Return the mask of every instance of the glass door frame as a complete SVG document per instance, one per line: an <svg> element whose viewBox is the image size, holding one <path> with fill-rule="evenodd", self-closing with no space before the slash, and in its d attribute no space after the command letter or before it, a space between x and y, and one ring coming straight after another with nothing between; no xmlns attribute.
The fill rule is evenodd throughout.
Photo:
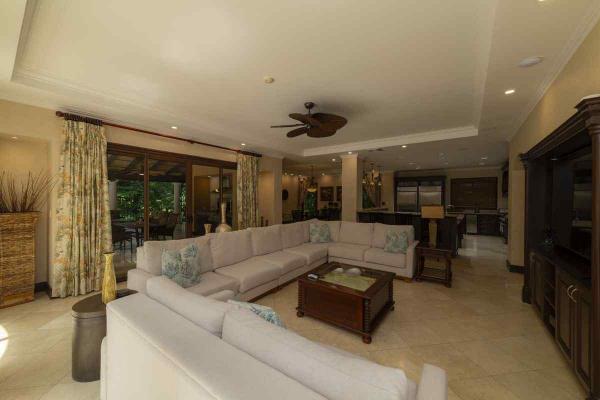
<svg viewBox="0 0 600 400"><path fill-rule="evenodd" d="M156 159L175 162L179 162L185 164L186 174L186 196L193 196L193 176L192 171L193 165L213 166L219 168L219 205L222 199L223 169L237 169L237 163L228 161L207 158L185 154L176 153L109 142L107 145L107 156L111 154L120 154L140 157L144 157L144 219L144 241L149 240L149 185L150 181L149 170L149 159ZM185 222L186 220L186 237L193 237L193 207L191 207L189 199L186 199Z"/></svg>

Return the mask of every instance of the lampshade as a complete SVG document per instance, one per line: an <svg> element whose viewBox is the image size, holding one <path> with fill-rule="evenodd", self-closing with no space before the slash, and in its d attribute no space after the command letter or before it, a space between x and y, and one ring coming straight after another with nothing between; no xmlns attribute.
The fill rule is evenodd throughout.
<svg viewBox="0 0 600 400"><path fill-rule="evenodd" d="M430 219L443 219L445 215L444 214L444 207L442 206L422 206L421 211L421 218Z"/></svg>

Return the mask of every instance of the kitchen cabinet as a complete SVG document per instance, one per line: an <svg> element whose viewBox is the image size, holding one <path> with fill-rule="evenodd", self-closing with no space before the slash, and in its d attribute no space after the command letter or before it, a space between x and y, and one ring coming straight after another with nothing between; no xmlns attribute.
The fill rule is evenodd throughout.
<svg viewBox="0 0 600 400"><path fill-rule="evenodd" d="M562 352L569 361L573 361L573 332L575 317L575 304L571 297L571 291L577 282L567 274L561 271L556 276L556 319L557 319L555 340Z"/></svg>

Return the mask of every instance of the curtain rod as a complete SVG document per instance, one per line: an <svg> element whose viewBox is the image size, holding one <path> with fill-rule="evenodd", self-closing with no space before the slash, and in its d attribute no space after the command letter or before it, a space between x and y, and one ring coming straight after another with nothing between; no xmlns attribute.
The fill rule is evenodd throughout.
<svg viewBox="0 0 600 400"><path fill-rule="evenodd" d="M262 157L262 155L260 154L226 147L184 138L179 137L160 133L128 126L97 120L93 121L98 121L103 125L129 130L150 135L176 140L183 141L187 142L191 144L197 144L234 152L246 155L257 157ZM55 116L65 118L75 117L85 122L87 120L93 120L86 117L78 116L74 114L70 114L59 111L56 111Z"/></svg>

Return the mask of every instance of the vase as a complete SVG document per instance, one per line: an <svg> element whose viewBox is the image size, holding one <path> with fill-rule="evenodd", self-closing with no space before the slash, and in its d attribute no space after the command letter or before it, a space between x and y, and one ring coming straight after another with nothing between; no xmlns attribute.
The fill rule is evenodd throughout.
<svg viewBox="0 0 600 400"><path fill-rule="evenodd" d="M226 222L226 204L224 201L221 205L221 222L220 224L215 230L216 233L228 232L232 231L232 228Z"/></svg>
<svg viewBox="0 0 600 400"><path fill-rule="evenodd" d="M211 232L212 224L208 223L209 224L204 224L205 234L209 234Z"/></svg>
<svg viewBox="0 0 600 400"><path fill-rule="evenodd" d="M114 269L113 260L114 252L109 252L104 254L105 258L105 263L103 279L102 292L102 302L106 304L113 300L115 300L116 296L116 278Z"/></svg>

